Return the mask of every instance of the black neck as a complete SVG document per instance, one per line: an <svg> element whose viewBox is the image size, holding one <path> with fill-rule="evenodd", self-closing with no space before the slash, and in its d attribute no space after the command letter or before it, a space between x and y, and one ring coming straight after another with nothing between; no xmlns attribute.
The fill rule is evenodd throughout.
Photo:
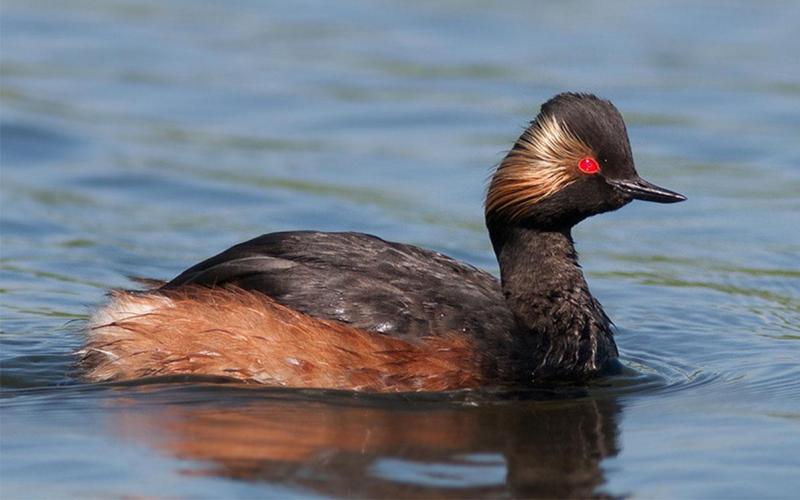
<svg viewBox="0 0 800 500"><path fill-rule="evenodd" d="M508 305L515 317L517 328L514 337L516 356L526 357L527 370L535 379L549 376L568 377L583 377L597 371L610 359L616 357L617 353L609 321L598 302L591 295L579 265L571 234L571 228L543 230L519 225L494 225L489 221L489 231L501 271L502 289Z"/></svg>

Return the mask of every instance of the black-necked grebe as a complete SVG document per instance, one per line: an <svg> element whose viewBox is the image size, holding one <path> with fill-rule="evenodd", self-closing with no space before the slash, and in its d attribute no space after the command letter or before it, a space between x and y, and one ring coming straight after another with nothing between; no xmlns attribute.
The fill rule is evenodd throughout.
<svg viewBox="0 0 800 500"><path fill-rule="evenodd" d="M162 286L145 291L113 291L110 303L93 314L81 360L90 381L124 380L157 375L193 374L214 375L278 386L383 391L435 391L493 385L527 385L541 380L589 378L616 362L617 352L609 319L590 293L577 260L570 229L586 217L620 208L634 199L671 203L686 199L681 195L646 182L636 172L624 121L612 103L587 94L563 93L548 101L493 174L485 202L486 223L502 276L499 281L490 274L436 252L359 233L289 232L267 234L240 244L194 266Z"/></svg>

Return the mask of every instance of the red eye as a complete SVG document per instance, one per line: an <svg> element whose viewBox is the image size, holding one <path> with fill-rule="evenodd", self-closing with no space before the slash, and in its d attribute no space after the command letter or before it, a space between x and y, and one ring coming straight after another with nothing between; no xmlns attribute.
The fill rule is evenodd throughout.
<svg viewBox="0 0 800 500"><path fill-rule="evenodd" d="M600 167L598 163L594 158L590 157L585 157L579 161L578 167L583 173L590 174L595 174L600 171Z"/></svg>

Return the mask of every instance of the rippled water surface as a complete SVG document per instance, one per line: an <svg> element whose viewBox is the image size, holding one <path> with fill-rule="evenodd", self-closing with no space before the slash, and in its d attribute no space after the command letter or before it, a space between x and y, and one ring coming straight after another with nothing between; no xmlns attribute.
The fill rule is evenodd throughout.
<svg viewBox="0 0 800 500"><path fill-rule="evenodd" d="M2 353L0 493L4 497L241 497L270 496L455 497L608 496L721 498L790 497L800 489L800 79L797 2L550 2L372 2L4 1L0 15L2 56L0 306ZM494 271L497 267L482 223L481 203L486 176L545 99L562 90L590 90L613 100L626 116L640 174L690 197L674 206L636 204L581 224L574 232L590 284L616 324L626 373L585 387L548 387L513 394L490 392L393 397L258 388L207 380L158 380L122 385L87 385L74 378L72 352L81 346L81 325L109 288L133 286L127 276L166 278L240 240L283 229L356 230L430 247Z"/></svg>

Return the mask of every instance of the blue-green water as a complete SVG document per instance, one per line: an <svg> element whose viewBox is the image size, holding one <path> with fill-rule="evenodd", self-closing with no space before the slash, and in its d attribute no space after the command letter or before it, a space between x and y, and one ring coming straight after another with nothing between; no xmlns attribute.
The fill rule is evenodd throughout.
<svg viewBox="0 0 800 500"><path fill-rule="evenodd" d="M0 53L2 57L0 303L2 358L0 493L3 497L250 497L261 496L474 497L611 495L656 498L787 498L800 489L800 74L797 2L588 2L388 1L372 2L4 1L0 17ZM497 269L482 222L481 202L487 175L544 100L562 90L590 90L614 101L626 117L639 170L645 178L688 195L689 201L668 207L638 203L581 224L575 234L592 289L618 326L622 360L637 373L598 382L588 389L398 398L243 387L209 380L91 386L74 378L72 352L81 346L81 324L108 288L133 286L127 275L166 278L236 242L267 232L288 229L356 230L430 247L491 270Z"/></svg>

